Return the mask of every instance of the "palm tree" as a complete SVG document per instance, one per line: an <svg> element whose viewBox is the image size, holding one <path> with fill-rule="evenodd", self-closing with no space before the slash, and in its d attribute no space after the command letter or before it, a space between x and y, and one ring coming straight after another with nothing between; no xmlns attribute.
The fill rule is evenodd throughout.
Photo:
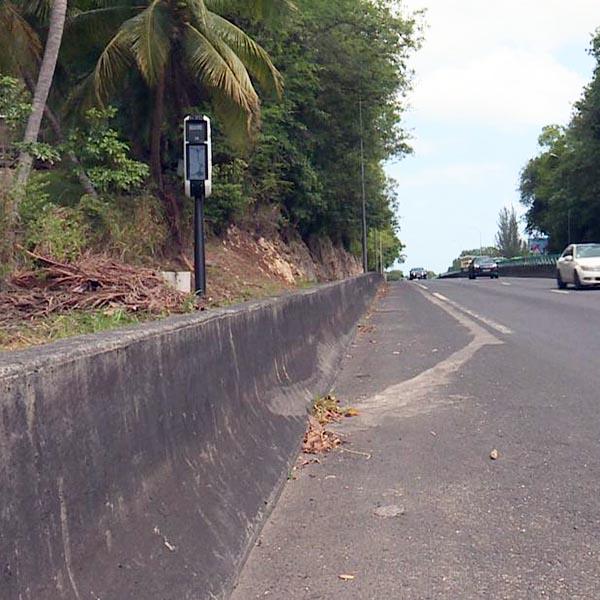
<svg viewBox="0 0 600 600"><path fill-rule="evenodd" d="M47 20L50 9L48 3L44 0L26 3L18 0L4 0L0 6L0 57L0 71L9 73L22 79L34 97L36 89L36 76L40 70L40 64L42 57L43 45L37 30L27 19L33 16L43 21ZM74 166L79 180L86 194L96 197L97 193L87 174L82 168L77 156L70 150L67 155ZM64 141L59 115L54 112L46 100L44 108L44 113L49 122L58 142Z"/></svg>
<svg viewBox="0 0 600 600"><path fill-rule="evenodd" d="M174 99L181 97L181 87L194 87L213 100L214 110L223 129L238 143L250 138L258 124L260 112L260 100L253 83L253 78L268 93L281 94L283 86L281 77L265 50L238 27L217 12L240 14L241 8L259 18L270 16L278 10L292 8L291 0L147 0L144 8L123 23L101 53L92 76L96 97L102 104L112 95L132 66L136 68L153 95L153 112L150 145L151 169L158 186L162 188L161 144L165 107L165 96L168 91Z"/></svg>
<svg viewBox="0 0 600 600"><path fill-rule="evenodd" d="M53 0L50 13L49 26L42 62L40 67L37 81L34 92L32 108L27 124L24 137L24 143L29 144L37 142L43 116L54 75L63 34L68 2L67 0ZM17 193L24 188L30 175L33 159L26 149L20 153L16 181ZM12 211L17 211L16 203ZM16 213L11 217L16 220Z"/></svg>

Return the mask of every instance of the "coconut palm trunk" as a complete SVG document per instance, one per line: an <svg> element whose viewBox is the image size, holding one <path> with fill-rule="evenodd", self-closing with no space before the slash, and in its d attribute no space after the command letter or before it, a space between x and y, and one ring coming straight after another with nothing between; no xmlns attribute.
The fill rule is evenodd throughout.
<svg viewBox="0 0 600 600"><path fill-rule="evenodd" d="M29 117L24 137L24 143L29 144L37 142L45 107L52 83L64 29L68 0L53 0L50 16L49 29L42 61L35 90L32 107L32 111ZM17 194L20 194L27 183L32 168L33 158L27 151L22 151L19 157L17 176L16 180ZM18 206L16 202L14 206L15 218Z"/></svg>

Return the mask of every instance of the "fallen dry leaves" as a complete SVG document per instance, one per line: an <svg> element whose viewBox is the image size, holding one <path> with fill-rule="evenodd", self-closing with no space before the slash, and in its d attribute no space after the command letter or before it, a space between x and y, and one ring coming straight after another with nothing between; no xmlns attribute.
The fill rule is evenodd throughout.
<svg viewBox="0 0 600 600"><path fill-rule="evenodd" d="M320 454L328 452L342 444L340 437L325 428L315 416L309 415L309 421L308 428L305 435L302 449L305 454Z"/></svg>
<svg viewBox="0 0 600 600"><path fill-rule="evenodd" d="M326 425L340 420L345 417L353 417L358 416L359 412L353 408L342 408L338 399L330 394L316 400L313 406L312 415L309 415L308 426L304 439L303 446L303 452L307 454L317 454L326 453L343 444L340 437L335 433L327 429Z"/></svg>

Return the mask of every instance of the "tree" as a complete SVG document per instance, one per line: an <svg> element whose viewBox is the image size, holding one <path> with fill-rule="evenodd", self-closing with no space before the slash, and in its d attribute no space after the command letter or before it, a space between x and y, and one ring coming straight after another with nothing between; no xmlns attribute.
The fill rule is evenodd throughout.
<svg viewBox="0 0 600 600"><path fill-rule="evenodd" d="M29 146L37 142L44 111L54 76L64 29L68 0L53 0L50 14L49 27L43 56L33 97L32 109L28 119L23 141L23 148L19 160L16 182L17 190L23 190L28 181L33 161ZM11 219L16 221L16 215L17 207L15 202Z"/></svg>
<svg viewBox="0 0 600 600"><path fill-rule="evenodd" d="M526 218L528 231L549 235L551 250L562 250L567 243L593 241L600 239L600 29L593 39L590 52L597 62L591 82L586 86L580 99L575 104L572 118L567 126L554 125L545 127L539 138L540 153L529 161L521 172L520 187L521 202L527 209Z"/></svg>
<svg viewBox="0 0 600 600"><path fill-rule="evenodd" d="M46 102L41 138L79 164L75 170L66 162L51 167L42 177L53 180L50 202L74 208L91 182L74 176L92 175L103 203L117 203L130 193L100 182L84 145L71 141L87 128L85 114L94 105L114 106L117 112L110 127L131 150L131 158L151 165L174 241L184 244L189 204L182 194L177 168L181 155L181 117L192 110L213 116L214 173L219 175L209 212L215 230L221 231L241 216L246 223L265 222L292 238L297 230L306 241L322 235L358 254L361 240L360 143L364 142L364 157L368 229L384 232L385 262L392 262L401 247L395 215L396 193L382 166L392 157L400 158L410 150L402 123L405 96L410 86L409 56L419 45L419 28L414 16L401 15L390 0L298 0L300 10L293 10L289 0L70 0L52 86ZM0 69L20 79L34 92L53 1L49 0L0 0L0 55ZM29 52L6 53L3 49L29 48ZM356 116L362 105L362 127Z"/></svg>
<svg viewBox="0 0 600 600"><path fill-rule="evenodd" d="M481 256L485 256L496 257L502 256L500 252L496 246L488 246L486 247L481 247L473 249L468 249L462 250L458 258L454 259L452 264L448 270L460 270L461 266L461 259L465 257Z"/></svg>
<svg viewBox="0 0 600 600"><path fill-rule="evenodd" d="M207 96L213 100L213 108L230 137L240 143L251 137L258 126L260 111L259 97L252 81L252 77L268 92L281 95L283 87L282 78L265 50L241 29L215 11L232 11L244 6L254 15L262 16L278 7L290 5L284 0L258 0L248 3L223 0L186 0L179 2L168 0L145 0L143 9L123 23L105 47L98 60L93 75L93 81L96 97L102 103L115 93L117 85L123 83L132 66L136 67L152 95L152 126L150 138L150 163L153 176L161 189L163 185L161 151L167 97L172 105L184 110L182 99L188 99L187 106L193 104L192 99Z"/></svg>
<svg viewBox="0 0 600 600"><path fill-rule="evenodd" d="M505 207L499 212L498 223L498 231L496 235L496 243L500 255L508 258L522 255L526 250L526 245L520 236L516 212L512 206L510 210Z"/></svg>

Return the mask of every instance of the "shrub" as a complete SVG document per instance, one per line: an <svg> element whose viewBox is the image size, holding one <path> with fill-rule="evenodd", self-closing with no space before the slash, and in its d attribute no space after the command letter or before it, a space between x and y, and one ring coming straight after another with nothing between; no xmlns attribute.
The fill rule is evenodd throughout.
<svg viewBox="0 0 600 600"><path fill-rule="evenodd" d="M169 237L169 230L161 202L154 196L148 194L133 196L114 196L95 199L89 196L83 196L77 208L88 224L91 233L90 244L98 249L116 253L123 259L137 259L156 256L162 251Z"/></svg>
<svg viewBox="0 0 600 600"><path fill-rule="evenodd" d="M112 107L104 109L91 109L86 112L86 122L84 127L74 130L65 145L65 149L74 153L78 158L95 188L102 193L120 193L133 191L141 187L149 174L149 168L145 163L133 160L129 157L130 149L127 143L121 140L118 132L110 127L109 122L116 116L117 110Z"/></svg>
<svg viewBox="0 0 600 600"><path fill-rule="evenodd" d="M52 203L46 189L46 185L33 177L27 187L19 208L23 242L27 249L51 256L58 260L69 261L78 258L86 247L89 235L89 228L77 209L58 206Z"/></svg>
<svg viewBox="0 0 600 600"><path fill-rule="evenodd" d="M213 193L206 203L205 210L206 217L215 233L219 234L233 221L240 217L247 209L251 202L249 194L244 184L244 175L248 165L242 159L234 159L233 162L213 167Z"/></svg>

